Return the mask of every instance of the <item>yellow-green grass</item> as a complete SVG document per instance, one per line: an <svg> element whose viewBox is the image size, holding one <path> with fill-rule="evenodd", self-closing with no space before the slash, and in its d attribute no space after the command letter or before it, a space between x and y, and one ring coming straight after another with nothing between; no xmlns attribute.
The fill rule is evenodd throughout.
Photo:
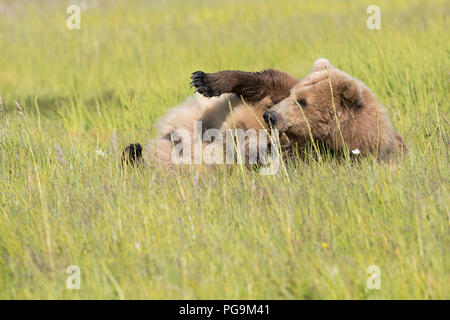
<svg viewBox="0 0 450 320"><path fill-rule="evenodd" d="M367 30L367 2L270 0L234 1L98 1L81 13L81 30L66 29L68 1L4 1L0 17L0 91L4 111L0 116L0 299L198 298L263 299L450 299L449 180L449 6L447 1L375 1L381 10L381 30ZM327 57L333 64L366 83L374 91L411 150L409 155L396 168L366 158L358 165L332 159L301 161L287 168L288 175L263 176L244 170L219 170L207 175L192 172L167 174L158 170L120 172L116 165L122 147L131 142L147 143L155 134L155 122L171 107L193 94L188 85L190 73L199 69L208 72L226 69L257 70L276 67L301 78L307 74L315 58ZM66 289L67 266L78 265L81 271L81 290ZM368 266L380 266L381 290L370 290L366 285Z"/></svg>

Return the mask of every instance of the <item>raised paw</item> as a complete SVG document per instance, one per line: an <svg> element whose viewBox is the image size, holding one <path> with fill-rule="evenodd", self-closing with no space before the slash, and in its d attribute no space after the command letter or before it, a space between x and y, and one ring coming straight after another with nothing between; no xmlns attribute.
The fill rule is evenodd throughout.
<svg viewBox="0 0 450 320"><path fill-rule="evenodd" d="M201 71L197 71L193 73L192 73L191 77L192 81L191 80L190 85L191 87L195 87L195 91L203 95L204 96L209 98L214 96L218 96L221 94L218 90L214 90L211 86L212 82L210 78L211 75L205 73Z"/></svg>

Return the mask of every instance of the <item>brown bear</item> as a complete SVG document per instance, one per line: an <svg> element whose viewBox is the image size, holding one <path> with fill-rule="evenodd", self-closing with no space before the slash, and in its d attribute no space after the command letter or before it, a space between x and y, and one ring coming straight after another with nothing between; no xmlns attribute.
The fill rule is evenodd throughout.
<svg viewBox="0 0 450 320"><path fill-rule="evenodd" d="M402 138L391 125L385 110L378 101L372 91L362 83L342 71L335 68L325 59L319 59L314 65L313 72L291 89L289 97L275 105L263 115L266 121L287 135L290 141L301 147L308 145L313 141L326 146L332 151L339 153L348 152L355 154L371 155L380 160L388 161L408 152Z"/></svg>
<svg viewBox="0 0 450 320"><path fill-rule="evenodd" d="M266 70L261 72L223 71L209 74L199 71L193 73L191 85L196 88L196 93L180 105L170 109L164 117L157 123L158 137L143 148L140 144L131 144L123 151L121 164L155 163L167 168L173 168L177 164L173 159L173 151L183 139L174 139L175 133L181 131L189 133L191 137L188 148L191 148L191 163L199 164L194 158L194 134L196 122L201 122L201 133L205 134L209 129L216 129L225 134L228 129L257 130L267 128L262 115L272 106L289 96L290 90L299 80L283 72L275 70ZM221 144L225 141L216 139L215 144ZM203 148L209 143L204 142ZM244 148L248 148L247 144Z"/></svg>
<svg viewBox="0 0 450 320"><path fill-rule="evenodd" d="M392 156L407 150L400 136L391 126L385 112L371 91L361 83L341 71L336 69L325 59L319 59L313 65L311 74L301 81L283 72L275 70L268 70L260 72L225 71L209 74L199 71L193 73L191 85L197 89L195 95L180 105L171 109L158 123L159 137L144 148L137 144L130 145L123 153L122 162L142 163L141 156L148 163L156 163L168 168L174 167L173 152L180 143L185 144L190 151L195 149L194 132L198 129L204 138L211 129L216 129L222 133L231 130L268 129L271 125L281 131L281 142L284 147L302 149L314 142L320 142L333 151L357 151L366 154L371 154L382 160L388 160ZM201 163L194 157L195 152L189 152L187 163ZM188 134L187 138L174 134L181 130ZM224 139L216 139L215 144L224 145ZM206 147L204 139L201 146Z"/></svg>

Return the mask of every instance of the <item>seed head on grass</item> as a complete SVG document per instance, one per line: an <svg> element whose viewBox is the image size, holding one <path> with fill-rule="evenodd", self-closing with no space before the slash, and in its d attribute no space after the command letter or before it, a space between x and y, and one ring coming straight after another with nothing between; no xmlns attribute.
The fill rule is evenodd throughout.
<svg viewBox="0 0 450 320"><path fill-rule="evenodd" d="M0 112L2 115L3 117L4 113L4 110L2 97L0 95Z"/></svg>
<svg viewBox="0 0 450 320"><path fill-rule="evenodd" d="M100 148L96 150L96 154L102 158L105 158L106 157L106 153Z"/></svg>
<svg viewBox="0 0 450 320"><path fill-rule="evenodd" d="M15 102L16 106L17 112L19 116L24 117L24 114L23 109L20 105L18 101Z"/></svg>
<svg viewBox="0 0 450 320"><path fill-rule="evenodd" d="M196 171L193 184L194 188L197 189L198 187L199 178L199 174L198 171Z"/></svg>
<svg viewBox="0 0 450 320"><path fill-rule="evenodd" d="M55 143L55 147L57 159L60 164L64 166L65 166L66 162L64 158L62 150L59 145Z"/></svg>
<svg viewBox="0 0 450 320"><path fill-rule="evenodd" d="M118 149L117 136L115 131L114 131L111 138L112 149L112 153L115 154L117 153Z"/></svg>

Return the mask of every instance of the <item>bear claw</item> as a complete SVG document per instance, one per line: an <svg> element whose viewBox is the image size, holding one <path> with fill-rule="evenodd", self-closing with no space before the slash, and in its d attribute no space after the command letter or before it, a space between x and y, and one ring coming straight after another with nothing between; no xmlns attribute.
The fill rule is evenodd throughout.
<svg viewBox="0 0 450 320"><path fill-rule="evenodd" d="M215 96L218 96L219 94L215 92L209 87L207 79L208 75L204 72L200 71L195 71L197 72L192 73L191 77L192 81L190 82L190 86L195 88L195 92L197 92L208 98Z"/></svg>
<svg viewBox="0 0 450 320"><path fill-rule="evenodd" d="M133 143L133 144L128 145L122 153L121 160L121 167L123 167L127 165L136 166L140 166L142 163L142 153L143 149L141 144L137 143Z"/></svg>

